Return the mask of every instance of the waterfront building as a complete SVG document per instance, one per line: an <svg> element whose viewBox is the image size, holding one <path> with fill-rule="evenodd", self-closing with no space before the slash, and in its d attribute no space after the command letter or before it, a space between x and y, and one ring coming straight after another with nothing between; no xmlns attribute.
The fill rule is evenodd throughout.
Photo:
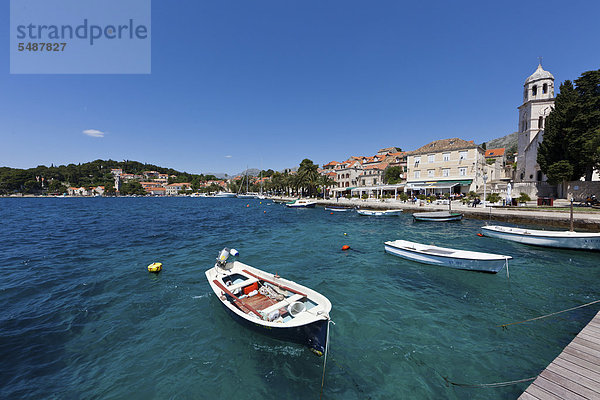
<svg viewBox="0 0 600 400"><path fill-rule="evenodd" d="M350 194L352 189L358 185L359 177L363 173L363 168L359 157L351 157L350 159L337 165L335 170L336 176L335 180L337 187L333 188L332 190L336 196L342 196L340 195Z"/></svg>
<svg viewBox="0 0 600 400"><path fill-rule="evenodd" d="M524 182L547 181L546 177L542 172L537 162L537 153L539 145L543 139L544 128L546 119L553 108L555 99L554 94L554 77L550 72L543 70L541 62L534 73L525 80L523 96L523 104L519 106L518 147L517 168L515 180L518 182Z"/></svg>
<svg viewBox="0 0 600 400"><path fill-rule="evenodd" d="M180 191L185 190L191 188L191 184L189 183L173 183L165 186L165 194L168 195L177 195Z"/></svg>
<svg viewBox="0 0 600 400"><path fill-rule="evenodd" d="M456 138L433 141L410 153L407 157L407 174L406 191L412 194L425 194L460 193L465 194L471 191L475 191L483 185L483 178L485 166L485 153L483 149L472 141L467 141Z"/></svg>

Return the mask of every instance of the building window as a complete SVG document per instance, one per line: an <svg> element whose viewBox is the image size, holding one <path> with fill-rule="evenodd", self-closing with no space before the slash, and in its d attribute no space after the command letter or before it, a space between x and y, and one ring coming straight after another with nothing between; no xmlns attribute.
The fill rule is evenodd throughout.
<svg viewBox="0 0 600 400"><path fill-rule="evenodd" d="M538 120L538 127L539 129L543 129L543 124L544 120L543 116L540 116Z"/></svg>
<svg viewBox="0 0 600 400"><path fill-rule="evenodd" d="M459 175L462 176L466 176L467 168L465 167L461 167L463 168L459 168Z"/></svg>
<svg viewBox="0 0 600 400"><path fill-rule="evenodd" d="M434 171L433 169L429 169L428 172L428 177L434 177Z"/></svg>
<svg viewBox="0 0 600 400"><path fill-rule="evenodd" d="M537 94L537 85L533 85L532 88L532 95L534 98Z"/></svg>
<svg viewBox="0 0 600 400"><path fill-rule="evenodd" d="M374 178L373 180L373 184L376 185L377 183L377 178Z"/></svg>
<svg viewBox="0 0 600 400"><path fill-rule="evenodd" d="M445 177L449 177L450 169L446 168L442 170L442 176Z"/></svg>
<svg viewBox="0 0 600 400"><path fill-rule="evenodd" d="M414 178L419 179L420 177L420 171L415 171L414 174Z"/></svg>
<svg viewBox="0 0 600 400"><path fill-rule="evenodd" d="M365 181L363 178L362 182L362 186L365 186Z"/></svg>
<svg viewBox="0 0 600 400"><path fill-rule="evenodd" d="M543 85L543 94L547 94L548 90L548 85L549 84L545 83Z"/></svg>
<svg viewBox="0 0 600 400"><path fill-rule="evenodd" d="M450 153L443 153L443 161L449 161L450 159Z"/></svg>
<svg viewBox="0 0 600 400"><path fill-rule="evenodd" d="M415 166L418 166L421 160L421 157L419 156L417 157L415 157Z"/></svg>
<svg viewBox="0 0 600 400"><path fill-rule="evenodd" d="M435 161L435 154L432 154L428 155L428 163L434 163Z"/></svg>
<svg viewBox="0 0 600 400"><path fill-rule="evenodd" d="M466 151L461 151L459 154L459 158L460 160L467 159L467 156L468 152Z"/></svg>

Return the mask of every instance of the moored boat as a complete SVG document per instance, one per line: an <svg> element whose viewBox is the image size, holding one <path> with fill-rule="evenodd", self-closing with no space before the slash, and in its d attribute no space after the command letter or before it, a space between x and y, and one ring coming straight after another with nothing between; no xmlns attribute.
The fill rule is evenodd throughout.
<svg viewBox="0 0 600 400"><path fill-rule="evenodd" d="M235 198L236 196L236 194L231 192L224 192L222 191L217 193L212 197L223 198Z"/></svg>
<svg viewBox="0 0 600 400"><path fill-rule="evenodd" d="M414 213L413 217L415 221L436 221L440 222L451 221L457 221L462 219L463 214L454 212L446 211L437 211L435 212L426 212Z"/></svg>
<svg viewBox="0 0 600 400"><path fill-rule="evenodd" d="M284 204L287 205L285 206L292 208L313 208L316 206L317 202L313 200L303 199L298 199Z"/></svg>
<svg viewBox="0 0 600 400"><path fill-rule="evenodd" d="M328 337L327 332L330 319L331 303L325 296L304 286L242 263L236 259L238 254L236 250L224 248L219 254L215 266L205 272L209 284L221 303L232 317L243 325L274 338L297 343L307 346L316 354L320 356L325 352Z"/></svg>
<svg viewBox="0 0 600 400"><path fill-rule="evenodd" d="M368 216L396 216L401 214L402 210L401 209L397 210L376 210L360 209L356 209L356 211L359 215Z"/></svg>
<svg viewBox="0 0 600 400"><path fill-rule="evenodd" d="M351 211L355 208L349 207L330 206L326 206L328 207L324 207L324 210L329 211L340 212L344 212Z"/></svg>
<svg viewBox="0 0 600 400"><path fill-rule="evenodd" d="M496 273L504 267L512 257L498 254L478 252L447 248L401 240L385 242L384 247L386 252L403 258L422 263L448 267L452 268L459 269L483 272Z"/></svg>
<svg viewBox="0 0 600 400"><path fill-rule="evenodd" d="M482 226L481 231L484 236L507 240L530 245L559 248L590 250L600 250L600 233L595 233L568 231L551 231L520 228L494 225L492 226Z"/></svg>

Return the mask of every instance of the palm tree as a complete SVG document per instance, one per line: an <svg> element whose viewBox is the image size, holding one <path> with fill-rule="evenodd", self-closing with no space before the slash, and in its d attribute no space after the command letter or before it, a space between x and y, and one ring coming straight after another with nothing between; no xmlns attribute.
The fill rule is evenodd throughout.
<svg viewBox="0 0 600 400"><path fill-rule="evenodd" d="M312 197L312 194L318 184L319 175L318 170L318 165L316 165L309 159L304 159L301 163L298 170L299 186L304 188L308 188L309 193Z"/></svg>

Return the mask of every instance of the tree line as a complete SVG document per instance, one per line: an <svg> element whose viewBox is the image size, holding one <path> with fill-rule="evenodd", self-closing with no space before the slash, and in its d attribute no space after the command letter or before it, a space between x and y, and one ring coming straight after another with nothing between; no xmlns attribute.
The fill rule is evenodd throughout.
<svg viewBox="0 0 600 400"><path fill-rule="evenodd" d="M162 174L175 175L175 178L169 178L169 183L190 182L197 190L202 182L217 178L212 175L192 174L141 162L133 161L96 160L91 162L80 164L72 164L48 167L43 165L28 169L21 169L5 167L0 167L0 194L21 193L32 194L53 193L65 193L68 186L77 187L90 187L103 186L108 193L114 190L114 177L110 170L115 169L122 169L124 173L142 175L144 171L156 171ZM121 193L126 194L145 194L139 182L130 182L122 184Z"/></svg>

